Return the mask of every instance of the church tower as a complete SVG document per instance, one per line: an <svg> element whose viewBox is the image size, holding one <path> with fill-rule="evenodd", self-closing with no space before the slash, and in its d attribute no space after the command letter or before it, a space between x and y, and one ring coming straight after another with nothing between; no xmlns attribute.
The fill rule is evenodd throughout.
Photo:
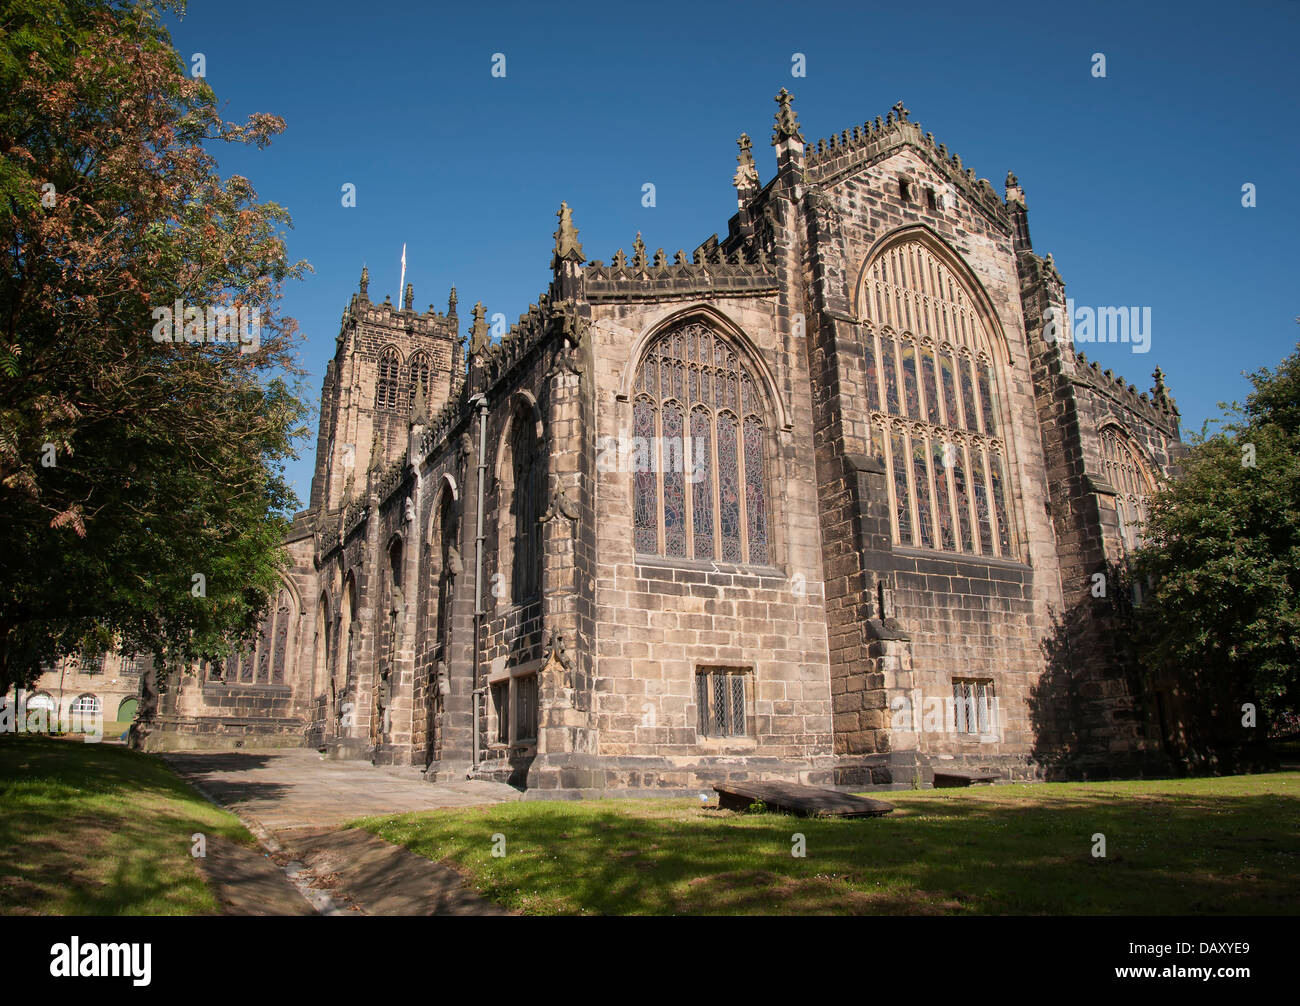
<svg viewBox="0 0 1300 1006"><path fill-rule="evenodd" d="M444 406L453 395L464 371L463 339L458 336L457 293L451 288L446 314L435 311L431 304L423 314L413 309L414 284L407 283L400 307L395 307L387 295L379 305L370 301L368 269L363 268L360 283L342 316L334 358L329 362L323 384L315 469L309 506L312 511L336 511L349 494L355 499L360 492L366 470L377 453L380 468L406 452L409 424L416 411L431 416Z"/></svg>

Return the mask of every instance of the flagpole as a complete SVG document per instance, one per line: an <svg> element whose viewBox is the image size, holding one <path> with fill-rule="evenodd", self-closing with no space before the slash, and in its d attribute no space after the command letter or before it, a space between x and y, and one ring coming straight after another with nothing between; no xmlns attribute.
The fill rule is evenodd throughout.
<svg viewBox="0 0 1300 1006"><path fill-rule="evenodd" d="M401 278L399 282L399 311L405 308L404 298L405 294L405 282L404 280L406 268L406 245L404 242L401 263Z"/></svg>

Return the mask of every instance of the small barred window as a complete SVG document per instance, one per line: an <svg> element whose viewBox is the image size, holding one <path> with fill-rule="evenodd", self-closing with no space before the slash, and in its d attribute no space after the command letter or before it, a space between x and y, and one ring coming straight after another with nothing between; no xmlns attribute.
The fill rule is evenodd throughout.
<svg viewBox="0 0 1300 1006"><path fill-rule="evenodd" d="M712 668L697 672L698 729L701 735L707 737L739 737L748 735L748 696L751 673L746 670Z"/></svg>
<svg viewBox="0 0 1300 1006"><path fill-rule="evenodd" d="M989 735L997 732L997 706L993 682L988 680L966 679L953 679L953 694L954 708L953 727L958 734L975 735Z"/></svg>

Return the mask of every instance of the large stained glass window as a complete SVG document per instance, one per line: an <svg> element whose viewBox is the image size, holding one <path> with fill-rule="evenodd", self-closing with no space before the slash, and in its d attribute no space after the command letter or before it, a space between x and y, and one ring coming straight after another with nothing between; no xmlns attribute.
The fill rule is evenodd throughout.
<svg viewBox="0 0 1300 1006"><path fill-rule="evenodd" d="M885 457L895 544L1017 559L1019 550L1013 528L1012 497L998 396L998 350L984 312L950 256L929 240L903 238L876 257L865 272L859 303L864 313L864 333L871 448L876 457Z"/></svg>
<svg viewBox="0 0 1300 1006"><path fill-rule="evenodd" d="M766 449L767 435L759 385L727 342L701 321L690 321L661 335L647 350L634 383L632 442L628 453L633 495L634 547L639 554L757 564L769 564Z"/></svg>

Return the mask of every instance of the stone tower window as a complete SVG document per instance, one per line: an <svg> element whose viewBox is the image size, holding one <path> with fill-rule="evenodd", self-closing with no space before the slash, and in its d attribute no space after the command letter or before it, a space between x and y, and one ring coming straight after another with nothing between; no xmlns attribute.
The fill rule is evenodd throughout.
<svg viewBox="0 0 1300 1006"><path fill-rule="evenodd" d="M646 352L634 385L633 426L629 463L633 486L634 548L639 554L757 564L769 564L765 465L766 437L759 387L730 346L703 323L690 321L659 336Z"/></svg>
<svg viewBox="0 0 1300 1006"><path fill-rule="evenodd" d="M397 410L399 402L399 377L400 361L396 350L388 347L379 356L375 406L376 410Z"/></svg>
<svg viewBox="0 0 1300 1006"><path fill-rule="evenodd" d="M422 389L427 403L430 386L430 362L428 354L421 352L416 352L411 357L408 364L408 388L407 407L410 408L415 398L417 385Z"/></svg>
<svg viewBox="0 0 1300 1006"><path fill-rule="evenodd" d="M997 396L996 350L983 316L966 284L941 256L920 240L903 240L881 251L866 271L861 292L867 404L871 412L871 451L886 463L893 539L896 545L1017 558L1009 501L1007 454Z"/></svg>

